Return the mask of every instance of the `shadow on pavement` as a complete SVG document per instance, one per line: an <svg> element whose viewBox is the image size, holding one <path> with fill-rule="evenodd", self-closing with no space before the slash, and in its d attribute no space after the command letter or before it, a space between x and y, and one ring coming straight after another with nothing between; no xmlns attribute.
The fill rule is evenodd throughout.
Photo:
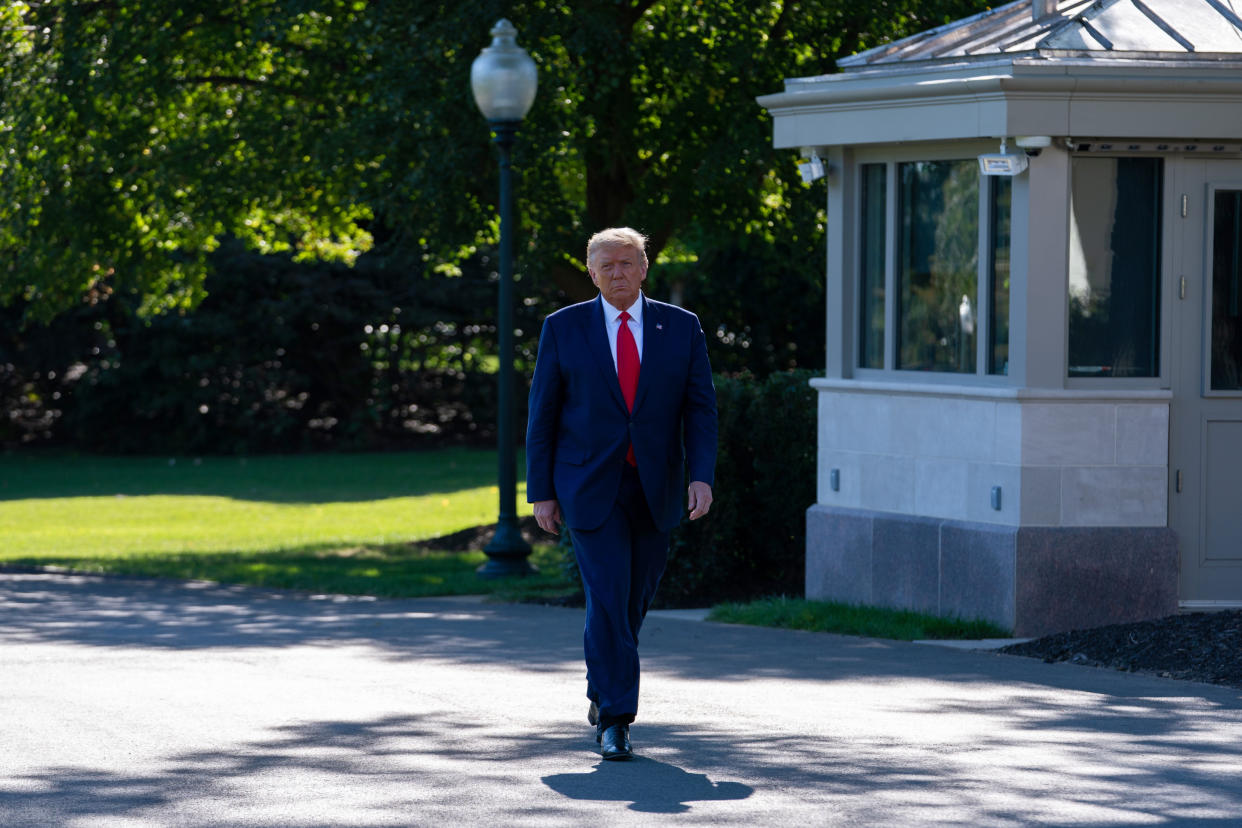
<svg viewBox="0 0 1242 828"><path fill-rule="evenodd" d="M177 753L164 758L158 767L110 770L65 764L0 780L0 815L6 825L78 824L83 821L119 820L119 824L266 824L263 813L273 810L307 828L339 824L340 814L351 814L349 825L483 824L482 814L503 809L519 824L537 815L566 821L579 812L575 799L628 803L632 810L647 813L685 813L697 802L745 799L754 789L738 782L711 782L706 774L686 772L668 763L640 757L624 767L592 758L584 736L503 732L477 721L413 715L384 717L375 721L332 721L304 723L272 729L266 737L238 743L227 749ZM592 772L546 775L539 786L529 774L532 761L548 759L575 766L598 762ZM354 821L357 816L382 803L383 819Z"/></svg>
<svg viewBox="0 0 1242 828"><path fill-rule="evenodd" d="M372 721L319 721L274 728L263 736L215 749L174 753L142 768L88 768L67 763L0 780L0 814L6 826L104 824L137 825L246 825L291 824L313 828L337 825L617 824L616 806L641 814L694 816L700 825L763 825L765 809L748 812L744 804L758 793L785 792L780 821L830 825L992 825L1061 824L1058 813L1081 825L1234 826L1238 795L1234 761L1191 749L1184 767L1170 769L1153 760L1150 743L1097 743L1066 746L1056 767L1015 756L1009 764L996 764L995 756L1024 751L1023 745L982 742L965 751L932 744L911 752L905 740L816 740L751 731L685 730L659 726L643 727L643 743L672 761L641 756L631 763L604 763L591 755L587 733L536 733L455 716L385 716ZM550 764L591 769L534 776L530 769ZM704 773L683 771L681 764L707 768ZM1192 767L1211 758L1214 766Z"/></svg>
<svg viewBox="0 0 1242 828"><path fill-rule="evenodd" d="M539 672L581 662L582 610L517 604L491 604L472 598L384 599L362 596L319 595L199 582L51 574L0 573L0 634L10 641L63 642L89 646L187 650L267 648L320 643L351 643L376 648L381 657L397 661L431 658L469 664L502 663L510 667ZM1019 682L1127 696L1141 682L1143 698L1196 696L1229 709L1242 709L1242 690L1129 675L1104 669L1042 662L1029 658L879 640L652 617L643 625L643 659L658 659L658 669L685 678L730 682L769 679L907 681L912 677L930 677L940 683Z"/></svg>
<svg viewBox="0 0 1242 828"><path fill-rule="evenodd" d="M73 825L110 815L125 824L337 824L474 824L508 814L556 825L614 821L618 813L673 814L714 824L760 825L767 821L880 825L935 824L952 815L957 824L1226 825L1242 811L1242 705L1236 691L1019 658L881 641L651 618L643 631L644 680L665 696L661 716L636 725L637 762L601 764L577 708L559 725L555 711L518 709L507 719L453 695L488 681L525 682L529 699L547 696L540 672L559 685L581 669L582 611L443 599L385 600L321 597L210 585L0 573L0 636L7 645L62 643L105 650L106 661L124 649L152 653L219 651L220 660L262 663L264 651L312 644L354 654L362 693L385 669L392 683L437 671L455 676L430 713L340 720L329 714L249 732L198 750L160 747L128 765L48 760L0 780L0 823ZM420 696L400 694L390 702L403 711ZM117 661L118 669L137 669L131 659Z"/></svg>
<svg viewBox="0 0 1242 828"><path fill-rule="evenodd" d="M691 809L687 803L701 801L740 800L748 797L755 791L750 786L735 782L712 782L706 774L690 773L674 765L639 756L630 762L599 762L590 773L566 773L547 776L541 779L548 787L566 797L577 800L591 800L627 803L630 810L649 813L682 813Z"/></svg>

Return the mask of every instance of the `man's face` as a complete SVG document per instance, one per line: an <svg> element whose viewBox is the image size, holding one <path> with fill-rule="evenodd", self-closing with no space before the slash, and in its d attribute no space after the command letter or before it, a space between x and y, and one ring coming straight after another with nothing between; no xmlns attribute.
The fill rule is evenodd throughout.
<svg viewBox="0 0 1242 828"><path fill-rule="evenodd" d="M600 290L605 300L615 308L622 310L629 308L638 297L641 285L647 275L647 266L640 251L628 245L607 245L597 249L588 264L588 271L594 283Z"/></svg>

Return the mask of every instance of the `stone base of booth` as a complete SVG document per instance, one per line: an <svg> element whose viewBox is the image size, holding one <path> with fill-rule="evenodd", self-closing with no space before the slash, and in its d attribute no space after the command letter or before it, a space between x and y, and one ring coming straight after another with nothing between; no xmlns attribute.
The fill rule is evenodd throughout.
<svg viewBox="0 0 1242 828"><path fill-rule="evenodd" d="M940 615L985 619L1011 629L1016 636L1038 636L1065 630L1155 618L1178 612L1178 563L1176 534L1168 528L1092 527L1015 527L815 505L807 511L806 597L905 609Z"/></svg>

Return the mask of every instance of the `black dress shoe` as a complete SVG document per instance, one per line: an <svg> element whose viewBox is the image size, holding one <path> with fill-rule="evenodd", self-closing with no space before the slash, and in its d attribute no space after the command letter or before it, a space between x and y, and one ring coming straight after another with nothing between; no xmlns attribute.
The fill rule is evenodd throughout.
<svg viewBox="0 0 1242 828"><path fill-rule="evenodd" d="M597 701L592 700L589 708L587 717L590 725L595 726L598 724L599 717Z"/></svg>
<svg viewBox="0 0 1242 828"><path fill-rule="evenodd" d="M633 758L633 753L629 738L629 729L627 724L617 724L609 727L603 731L600 742L602 758L606 760L629 760Z"/></svg>

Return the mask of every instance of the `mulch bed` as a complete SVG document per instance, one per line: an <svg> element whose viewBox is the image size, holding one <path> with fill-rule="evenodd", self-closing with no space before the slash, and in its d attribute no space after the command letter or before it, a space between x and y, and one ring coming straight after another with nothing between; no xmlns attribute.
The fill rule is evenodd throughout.
<svg viewBox="0 0 1242 828"><path fill-rule="evenodd" d="M1180 614L1155 620L1065 632L1002 648L998 652L1042 659L1046 662L1065 662L1110 668L1122 671L1154 674L1164 677L1242 688L1242 610Z"/></svg>

